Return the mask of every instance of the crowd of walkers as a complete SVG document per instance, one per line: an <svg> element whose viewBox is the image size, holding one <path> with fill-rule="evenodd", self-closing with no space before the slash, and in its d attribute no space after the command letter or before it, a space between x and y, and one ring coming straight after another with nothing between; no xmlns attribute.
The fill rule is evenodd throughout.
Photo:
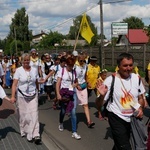
<svg viewBox="0 0 150 150"><path fill-rule="evenodd" d="M117 57L117 71L111 76L107 76L107 69L101 69L97 62L97 57L93 56L89 57L86 51L78 52L78 51L58 53L54 58L50 53L46 53L39 57L36 49L31 49L30 53L25 53L20 57L14 56L10 59L5 55L1 61L0 68L1 83L2 87L7 88L12 87L12 93L11 98L8 98L1 87L0 91L3 95L2 99L6 99L13 103L16 103L17 110L19 118L20 133L22 137L26 137L29 142L35 142L35 144L39 144L41 140L39 132L38 107L38 103L39 95L47 94L47 100L53 100L53 109L60 109L60 112L58 120L58 130L62 132L64 129L63 121L66 114L69 114L71 118L72 132L72 137L78 140L81 139L81 135L77 131L77 122L76 109L78 105L82 105L87 122L87 128L92 128L96 125L91 119L90 112L88 104L88 100L92 93L92 91L95 93L96 97L95 105L98 111L98 118L101 120L108 120L112 131L114 142L113 150L125 150L136 149L143 147L146 149L142 144L137 148L135 142L131 149L130 134L132 130L134 140L139 137L134 135L132 127L133 125L131 117L137 113L135 117L137 119L142 120L143 114L143 108L147 107L148 105L145 100L145 90L143 82L139 82L140 78L138 72L133 73L134 64L134 60L133 56L127 53L123 53ZM145 133L142 140L146 143L147 137ZM55 92L55 98L52 98L52 92Z"/></svg>

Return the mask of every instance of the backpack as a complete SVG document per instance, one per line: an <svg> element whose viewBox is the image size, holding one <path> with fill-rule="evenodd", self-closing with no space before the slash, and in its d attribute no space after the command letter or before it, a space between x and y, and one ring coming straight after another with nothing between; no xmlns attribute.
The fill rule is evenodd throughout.
<svg viewBox="0 0 150 150"><path fill-rule="evenodd" d="M102 107L101 113L103 117L107 117L108 110L106 108L108 104L109 101L113 102L113 94L114 88L115 76L116 75L112 74L112 80L110 90L109 97Z"/></svg>
<svg viewBox="0 0 150 150"><path fill-rule="evenodd" d="M45 69L45 74L48 75L50 71L50 68L53 64L52 60L50 65L47 65L46 61L45 63L44 61Z"/></svg>

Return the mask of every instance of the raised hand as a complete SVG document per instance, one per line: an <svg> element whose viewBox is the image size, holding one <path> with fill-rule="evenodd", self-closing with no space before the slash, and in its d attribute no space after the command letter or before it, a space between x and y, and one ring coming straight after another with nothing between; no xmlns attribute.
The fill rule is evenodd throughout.
<svg viewBox="0 0 150 150"><path fill-rule="evenodd" d="M104 95L103 96L107 93L108 89L107 86L102 83L102 81L98 80L97 83L96 87L98 91L100 94L100 95Z"/></svg>

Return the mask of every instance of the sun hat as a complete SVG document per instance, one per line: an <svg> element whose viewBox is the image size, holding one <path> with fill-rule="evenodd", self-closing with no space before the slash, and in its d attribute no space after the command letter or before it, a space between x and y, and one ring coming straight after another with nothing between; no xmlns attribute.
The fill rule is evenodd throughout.
<svg viewBox="0 0 150 150"><path fill-rule="evenodd" d="M97 61L97 57L96 56L92 56L91 55L90 60L95 61Z"/></svg>

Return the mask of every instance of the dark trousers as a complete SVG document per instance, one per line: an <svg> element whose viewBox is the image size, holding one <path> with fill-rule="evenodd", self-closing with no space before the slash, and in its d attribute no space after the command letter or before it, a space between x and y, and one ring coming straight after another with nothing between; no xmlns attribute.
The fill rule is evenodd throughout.
<svg viewBox="0 0 150 150"><path fill-rule="evenodd" d="M132 150L130 142L130 140L131 127L130 123L125 121L113 113L112 112L108 112L108 119L111 129L114 141L114 146L112 150Z"/></svg>
<svg viewBox="0 0 150 150"><path fill-rule="evenodd" d="M92 91L94 90L94 92L97 96L97 89L95 88L96 89L87 89L88 93L88 97L90 97L92 95Z"/></svg>
<svg viewBox="0 0 150 150"><path fill-rule="evenodd" d="M60 102L61 110L59 116L59 123L63 123L63 122L65 115L67 104L63 102Z"/></svg>

